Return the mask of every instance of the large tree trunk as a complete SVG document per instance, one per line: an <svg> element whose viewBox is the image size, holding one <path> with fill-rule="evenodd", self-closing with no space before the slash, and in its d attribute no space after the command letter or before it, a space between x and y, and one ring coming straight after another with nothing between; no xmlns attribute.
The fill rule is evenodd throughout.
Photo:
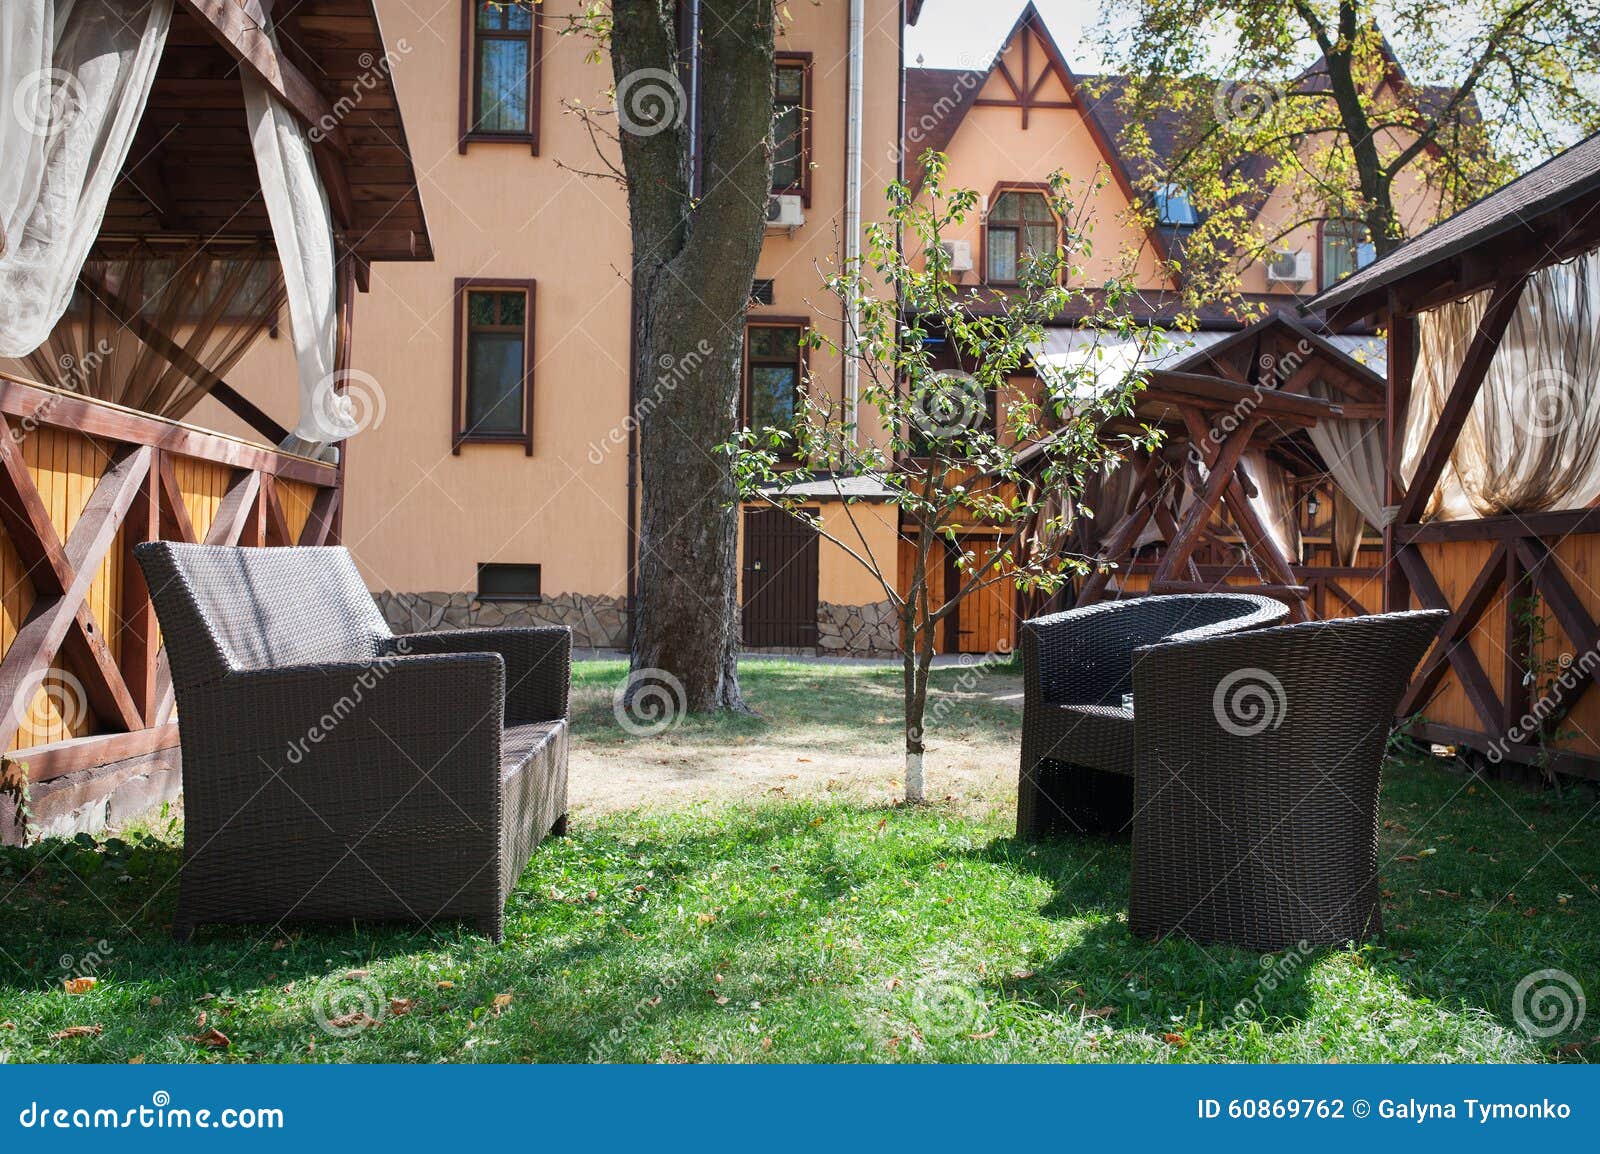
<svg viewBox="0 0 1600 1154"><path fill-rule="evenodd" d="M682 683L688 710L744 709L735 667L739 648L736 554L737 496L728 456L715 450L733 438L741 386L744 319L763 238L771 175L770 135L774 77L774 8L772 0L701 0L700 199L692 198L690 140L672 0L615 0L612 41L622 155L627 178L633 249L634 415L638 425L641 489L632 668L664 671Z"/></svg>

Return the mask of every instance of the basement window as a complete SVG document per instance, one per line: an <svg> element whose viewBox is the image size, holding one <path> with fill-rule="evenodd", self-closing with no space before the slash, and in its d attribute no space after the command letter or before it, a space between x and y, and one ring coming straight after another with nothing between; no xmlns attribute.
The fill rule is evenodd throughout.
<svg viewBox="0 0 1600 1154"><path fill-rule="evenodd" d="M541 601L541 566L537 564L479 563L477 571L477 601Z"/></svg>

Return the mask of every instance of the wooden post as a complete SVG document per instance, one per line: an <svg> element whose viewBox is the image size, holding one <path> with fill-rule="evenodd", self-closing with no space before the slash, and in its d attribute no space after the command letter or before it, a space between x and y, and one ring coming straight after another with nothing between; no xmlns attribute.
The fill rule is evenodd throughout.
<svg viewBox="0 0 1600 1154"><path fill-rule="evenodd" d="M159 647L159 634L148 590L139 565L133 555L134 545L160 539L162 468L170 472L171 466L166 454L156 449L156 462L146 476L131 504L123 528L123 587L120 613L121 621L119 663L131 697L146 725L153 725L157 701L157 666Z"/></svg>
<svg viewBox="0 0 1600 1154"><path fill-rule="evenodd" d="M1387 305L1387 378L1385 424L1385 502L1388 507L1397 508L1406 496L1401 474L1406 425L1415 366L1417 331L1417 319L1404 309L1396 293L1390 291ZM1392 518L1383 528L1383 608L1385 612L1400 611L1410 607L1410 587L1397 555L1394 522Z"/></svg>

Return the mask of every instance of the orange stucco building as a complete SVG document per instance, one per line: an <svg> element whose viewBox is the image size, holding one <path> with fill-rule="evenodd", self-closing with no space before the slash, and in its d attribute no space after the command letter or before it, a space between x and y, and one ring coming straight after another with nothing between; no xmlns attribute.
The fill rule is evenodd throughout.
<svg viewBox="0 0 1600 1154"><path fill-rule="evenodd" d="M396 627L561 620L574 626L579 646L625 646L633 546L630 380L629 230L624 189L602 175L615 150L573 108L611 109L612 69L568 23L580 0L545 0L541 7L470 0L377 0L393 77L429 222L433 262L376 266L357 305L351 382L366 428L346 445L342 536ZM811 385L843 401L849 389L840 361L817 352L798 366L792 335L811 325L840 341L841 325L823 299L821 268L839 257L854 212L864 221L883 217L884 189L929 146L950 154L949 184L980 190L991 212L963 235L967 283L1005 280L1005 246L1019 243L995 212L1060 168L1080 179L1109 174L1093 206L1097 232L1095 277L1109 276L1128 260L1157 310L1172 296L1155 244L1129 220L1137 193L1116 154L1115 132L1030 4L990 68L974 72L907 67L903 34L925 5L905 0L825 0L786 6L779 46L780 138L773 208L748 321L746 410L760 416L808 369ZM747 644L861 652L890 649L896 640L877 583L846 555L746 511L745 584L778 560L802 577L747 614ZM280 423L290 424L292 358L285 340L261 340L228 380ZM1317 290L1326 249L1313 234L1292 240L1303 280L1248 268L1245 285L1264 300ZM989 605L953 645L986 649L1009 641L1014 623L1005 603ZM866 526L879 556L896 556L898 523L886 507ZM231 412L209 399L190 419L227 432L255 435ZM664 373L663 390L692 386L692 368ZM376 168L355 178L381 183L390 175ZM354 95L344 115L364 115ZM1237 328L1221 315L1205 323ZM823 501L823 517L843 515Z"/></svg>

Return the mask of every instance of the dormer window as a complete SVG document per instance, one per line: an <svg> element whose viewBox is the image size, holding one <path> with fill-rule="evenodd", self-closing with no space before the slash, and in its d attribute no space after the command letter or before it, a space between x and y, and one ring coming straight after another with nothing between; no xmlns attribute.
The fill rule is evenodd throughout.
<svg viewBox="0 0 1600 1154"><path fill-rule="evenodd" d="M1158 225L1175 227L1193 227L1199 225L1199 217L1191 202L1188 191L1177 184L1165 183L1157 187L1152 197Z"/></svg>

